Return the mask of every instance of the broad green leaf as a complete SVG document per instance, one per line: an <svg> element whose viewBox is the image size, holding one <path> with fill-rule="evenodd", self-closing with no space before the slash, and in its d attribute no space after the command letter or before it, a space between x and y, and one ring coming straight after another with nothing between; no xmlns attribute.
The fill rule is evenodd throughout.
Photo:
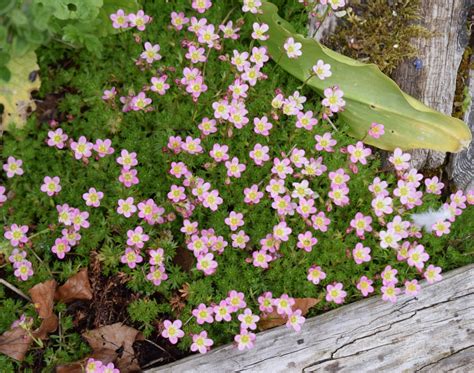
<svg viewBox="0 0 474 373"><path fill-rule="evenodd" d="M26 15L19 9L16 9L12 10L9 16L10 19L13 24L17 26L23 26L27 24L28 23L28 19Z"/></svg>
<svg viewBox="0 0 474 373"><path fill-rule="evenodd" d="M15 7L16 3L16 0L0 0L0 15L1 15L5 14Z"/></svg>
<svg viewBox="0 0 474 373"><path fill-rule="evenodd" d="M33 4L32 8L32 12L34 15L33 20L32 18L32 23L35 28L41 31L45 31L48 30L49 26L49 22L51 18L52 9L42 4Z"/></svg>
<svg viewBox="0 0 474 373"><path fill-rule="evenodd" d="M84 20L92 20L96 18L103 4L103 0L36 0L38 4L43 4L47 7L54 9L53 16L61 20L77 19Z"/></svg>
<svg viewBox="0 0 474 373"><path fill-rule="evenodd" d="M18 34L13 37L13 39L11 47L11 54L17 56L22 56L31 51L34 51L37 47L37 45L34 45L29 42L22 34Z"/></svg>
<svg viewBox="0 0 474 373"><path fill-rule="evenodd" d="M95 33L91 33L90 30L94 30L94 23L89 23L77 22L75 23L71 23L64 27L63 32L63 40L70 44L83 46L87 48L86 49L100 57L101 52L102 48L102 44L98 37Z"/></svg>
<svg viewBox="0 0 474 373"><path fill-rule="evenodd" d="M25 55L12 58L6 66L9 70L11 74L9 82L0 81L0 105L4 106L1 123L4 131L12 122L18 127L23 126L26 121L28 114L35 109L35 104L31 97L31 92L40 88L40 79L34 72L39 70L36 60L36 55L32 50Z"/></svg>
<svg viewBox="0 0 474 373"><path fill-rule="evenodd" d="M7 36L8 30L6 26L0 25L0 45L5 45L7 41Z"/></svg>
<svg viewBox="0 0 474 373"><path fill-rule="evenodd" d="M5 65L9 62L10 58L10 54L6 52L2 51L0 51L0 66L4 66Z"/></svg>
<svg viewBox="0 0 474 373"><path fill-rule="evenodd" d="M383 150L393 150L397 147L405 149L425 148L448 152L458 152L470 143L472 136L470 130L464 122L443 114L432 109L402 91L395 82L381 72L376 65L362 63L328 49L315 40L296 33L290 24L278 16L278 9L274 4L264 1L261 8L263 12L256 16L259 21L269 25L269 39L260 43L267 47L272 58L285 70L302 81L306 81L310 76L312 67L320 59L331 65L332 76L323 80L313 77L306 82L321 95L325 88L337 85L343 90L346 107L339 115L349 126L351 135ZM302 45L302 56L296 59L288 58L283 47L284 43L290 36ZM386 133L377 140L366 135L372 122L384 124Z"/></svg>
<svg viewBox="0 0 474 373"><path fill-rule="evenodd" d="M0 83L3 79L4 82L9 82L9 81L11 78L11 73L9 69L5 66L0 66Z"/></svg>

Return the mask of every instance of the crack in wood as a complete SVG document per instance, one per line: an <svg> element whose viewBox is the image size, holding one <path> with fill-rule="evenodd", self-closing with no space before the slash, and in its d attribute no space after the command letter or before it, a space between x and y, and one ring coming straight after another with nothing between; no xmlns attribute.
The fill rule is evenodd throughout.
<svg viewBox="0 0 474 373"><path fill-rule="evenodd" d="M375 350L383 347L392 345L392 343L388 343L384 344L378 345L372 348L367 349L355 352L355 353L339 357L335 357L332 355L334 355L336 351L332 353L330 358L324 359L322 359L322 360L305 367L302 369L302 373L305 373L307 369L312 368L323 363L325 363L331 361L337 362L339 360L346 359L350 357L357 356L367 352Z"/></svg>
<svg viewBox="0 0 474 373"><path fill-rule="evenodd" d="M414 373L420 372L424 369L428 367L434 366L438 364L442 361L447 359L464 351L470 349L474 347L474 345L470 345L470 346L465 347L449 354L449 355L443 357L431 363L425 365L415 370Z"/></svg>

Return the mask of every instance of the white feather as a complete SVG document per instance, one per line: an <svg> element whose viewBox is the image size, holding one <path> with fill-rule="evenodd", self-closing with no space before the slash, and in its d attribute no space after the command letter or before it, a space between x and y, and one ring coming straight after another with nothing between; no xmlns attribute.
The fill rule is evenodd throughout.
<svg viewBox="0 0 474 373"><path fill-rule="evenodd" d="M437 221L442 220L447 220L451 218L451 213L449 209L442 206L436 211L431 209L426 212L422 213L414 214L411 215L411 219L413 220L414 224L421 228L424 228L427 232L432 233L432 227Z"/></svg>

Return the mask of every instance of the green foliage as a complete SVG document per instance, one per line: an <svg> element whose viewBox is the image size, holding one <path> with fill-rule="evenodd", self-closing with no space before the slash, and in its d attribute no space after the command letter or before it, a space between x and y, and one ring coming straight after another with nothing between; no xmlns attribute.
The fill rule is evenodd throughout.
<svg viewBox="0 0 474 373"><path fill-rule="evenodd" d="M157 72L149 69L140 70L133 61L144 49L129 32L104 38L103 60L99 60L88 49L72 50L66 54L54 44L39 50L42 77L41 100L53 91L63 96L56 109L62 119L60 126L73 140L83 135L92 140L110 138L115 149L115 155L83 163L74 159L70 150L57 150L43 144L51 127L32 116L23 129L14 129L5 135L2 152L4 158L10 155L23 160L25 175L5 180L4 185L13 194L0 209L2 227L15 223L30 225L30 234L45 231L33 238L28 257L33 263L35 275L25 283L16 279L9 263L1 270L6 279L25 292L34 284L53 277L62 282L78 269L91 265L91 253L96 251L103 276L119 276L127 279L126 287L135 297L128 307L131 322L147 335L154 334L158 321L182 319L185 333L196 333L206 329L217 345L230 342L239 330L238 321L200 325L191 317L192 310L201 303L209 305L223 300L231 289L245 293L248 307L258 313L258 295L267 290L278 296L284 292L294 297L320 297L327 284L335 281L344 282L348 302L362 299L354 284L363 274L375 279L387 264L399 270L399 280L420 278L418 271L397 260L393 250L381 249L378 238L368 234L364 243L372 249L373 261L357 266L347 252L359 241L355 235L346 233L350 220L358 212L370 214L372 197L367 188L376 175L386 180L392 190L397 181L394 173L384 173L377 154L349 180L351 205L334 208L328 214L332 222L327 233L314 232L319 242L310 253L297 249L295 236L281 245L280 258L270 264L270 270L259 269L246 261L278 220L267 197L258 206L243 203L243 190L252 184L267 185L272 165L250 168L239 178L226 183L225 167L214 164L207 153L215 142L229 145L229 153L250 165L249 152L258 141L271 147L270 156L276 157L296 146L314 157L322 156L329 171L348 167L347 154L337 151L333 153L316 153L314 135L331 131L330 125L323 120L310 132L295 128L295 118L283 116L271 121L275 126L269 139L255 135L251 124L228 135L228 127L220 125L218 134L201 139L206 153L194 156L182 153L176 156L165 149L170 135L199 137L197 126L203 117L212 117L213 111L210 105L234 79L234 71L217 59L218 51L212 50L206 68L206 83L209 87L196 104L175 85L164 97L146 93L153 98L155 111L121 113L118 102L106 103L100 98L104 90L114 85L122 95L141 90ZM178 182L168 172L172 161L184 161L195 175L202 177L218 190L225 202L215 213L198 205L191 219L199 222L199 229L212 229L230 242L230 231L223 221L231 209L245 214L244 229L252 239L245 250L227 247L222 255L216 255L219 266L214 276L205 276L194 268L196 261L192 255L187 264L185 236L180 232L183 220L166 197L171 185ZM176 215L164 225L143 226L150 239L142 253L146 262L148 249L163 248L168 279L156 287L146 277L151 265L142 263L132 270L119 261L126 246L126 231L143 223L135 215L128 219L116 214L117 200L133 196L137 202L152 198L170 214ZM160 44L163 57L153 68L176 67L176 73L169 71L170 79L178 78L187 63L179 46L182 35L166 28L171 10L190 11L188 0L171 2L147 2L144 11L155 19L140 36L142 40ZM430 262L446 271L473 262L473 252L469 244L473 229L474 211L471 206L453 223L450 236L438 237L427 235L421 240L431 258ZM279 88L287 97L302 85L300 81L270 63L262 70L269 77L249 91L247 103L250 119L273 114L270 102ZM49 369L55 364L85 357L89 350L73 327L71 317L64 305L57 305L55 311L61 314L61 332L52 333L44 351L45 363ZM82 240L63 260L57 259L50 249L63 228L57 224L56 206L65 203L89 212L90 228L81 230ZM128 189L118 183L119 167L114 160L122 148L137 152L139 184ZM25 303L11 299L12 293L0 291L0 326L1 333L24 311ZM216 2L206 15L210 23L218 24L230 13L229 19L238 22L240 2L232 0ZM246 17L241 40L225 40L225 52L249 50L252 17ZM322 196L316 202L319 210L325 211L329 181L326 175L310 179L310 187ZM39 190L45 175L59 175L63 189L57 196L49 197ZM88 208L81 197L91 186L105 193L100 208ZM328 277L322 284L314 285L306 279L308 268L314 264L322 265ZM341 148L354 142L347 134L348 125L339 118L335 123L338 129L333 135ZM309 99L305 105L317 114L321 109L320 98L306 85L299 91ZM446 197L426 196L424 205L413 210L417 212L439 207ZM285 17L301 17L300 25L306 17L296 5L284 8ZM323 300L311 312L310 316L336 307ZM307 229L303 221L289 217L294 233ZM192 340L188 335L177 344L180 349L187 350ZM0 356L0 366L17 368L17 364ZM66 68L56 66L57 60L75 61ZM7 256L12 248L0 241L3 254ZM179 311L171 305L178 298L182 303ZM33 354L21 368L30 368ZM409 219L409 212L403 212L403 218Z"/></svg>
<svg viewBox="0 0 474 373"><path fill-rule="evenodd" d="M88 51L100 56L102 48L102 44L99 38L111 33L116 32L112 27L108 16L114 11L121 8L128 12L132 12L138 9L138 0L4 0L0 9L0 80L9 81L11 75L6 65L11 57L22 56L53 40L57 40L71 47L86 47Z"/></svg>
<svg viewBox="0 0 474 373"><path fill-rule="evenodd" d="M63 364L79 360L90 352L90 348L84 341L79 334L74 331L74 326L72 316L63 316L63 314L59 313L61 316L59 320L60 325L57 333L50 335L47 345L44 351L43 359L46 367L53 367L59 364Z"/></svg>
<svg viewBox="0 0 474 373"><path fill-rule="evenodd" d="M144 298L133 302L128 306L128 310L131 320L139 325L145 337L149 337L154 330L155 326L153 323L156 319L159 313L162 312L162 307L154 299L150 299ZM169 312L169 307L165 310Z"/></svg>

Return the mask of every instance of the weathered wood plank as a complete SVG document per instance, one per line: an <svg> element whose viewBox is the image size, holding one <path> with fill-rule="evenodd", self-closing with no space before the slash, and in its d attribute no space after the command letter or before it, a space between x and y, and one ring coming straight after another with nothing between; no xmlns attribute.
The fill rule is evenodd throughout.
<svg viewBox="0 0 474 373"><path fill-rule="evenodd" d="M471 0L421 0L421 24L433 33L433 38L415 38L412 43L419 51L419 60L423 67L415 66L414 61L405 61L393 74L394 79L404 91L417 98L429 106L451 116L456 86L456 79L462 56L469 39L465 22ZM411 167L418 169L433 169L443 165L445 158L445 153L423 149L417 149L412 151Z"/></svg>
<svg viewBox="0 0 474 373"><path fill-rule="evenodd" d="M466 191L474 189L474 140L472 140L468 148L452 156L448 165L447 169L450 179L452 179L457 188ZM464 120L468 125L472 133L474 134L474 69L470 69L468 81L469 91L471 98L471 102L469 107L466 111L464 118ZM471 66L474 66L474 56L471 59Z"/></svg>
<svg viewBox="0 0 474 373"><path fill-rule="evenodd" d="M160 368L152 369L150 373L165 372L169 373L196 372L214 373L233 372L412 372L443 372L449 369L459 372L474 372L474 264L445 274L444 281L431 285L423 284L422 293L416 298L402 295L395 306L375 297L348 305L308 320L300 333L292 332L283 326L258 334L256 348L242 353L231 345L221 347L204 355L192 356Z"/></svg>

